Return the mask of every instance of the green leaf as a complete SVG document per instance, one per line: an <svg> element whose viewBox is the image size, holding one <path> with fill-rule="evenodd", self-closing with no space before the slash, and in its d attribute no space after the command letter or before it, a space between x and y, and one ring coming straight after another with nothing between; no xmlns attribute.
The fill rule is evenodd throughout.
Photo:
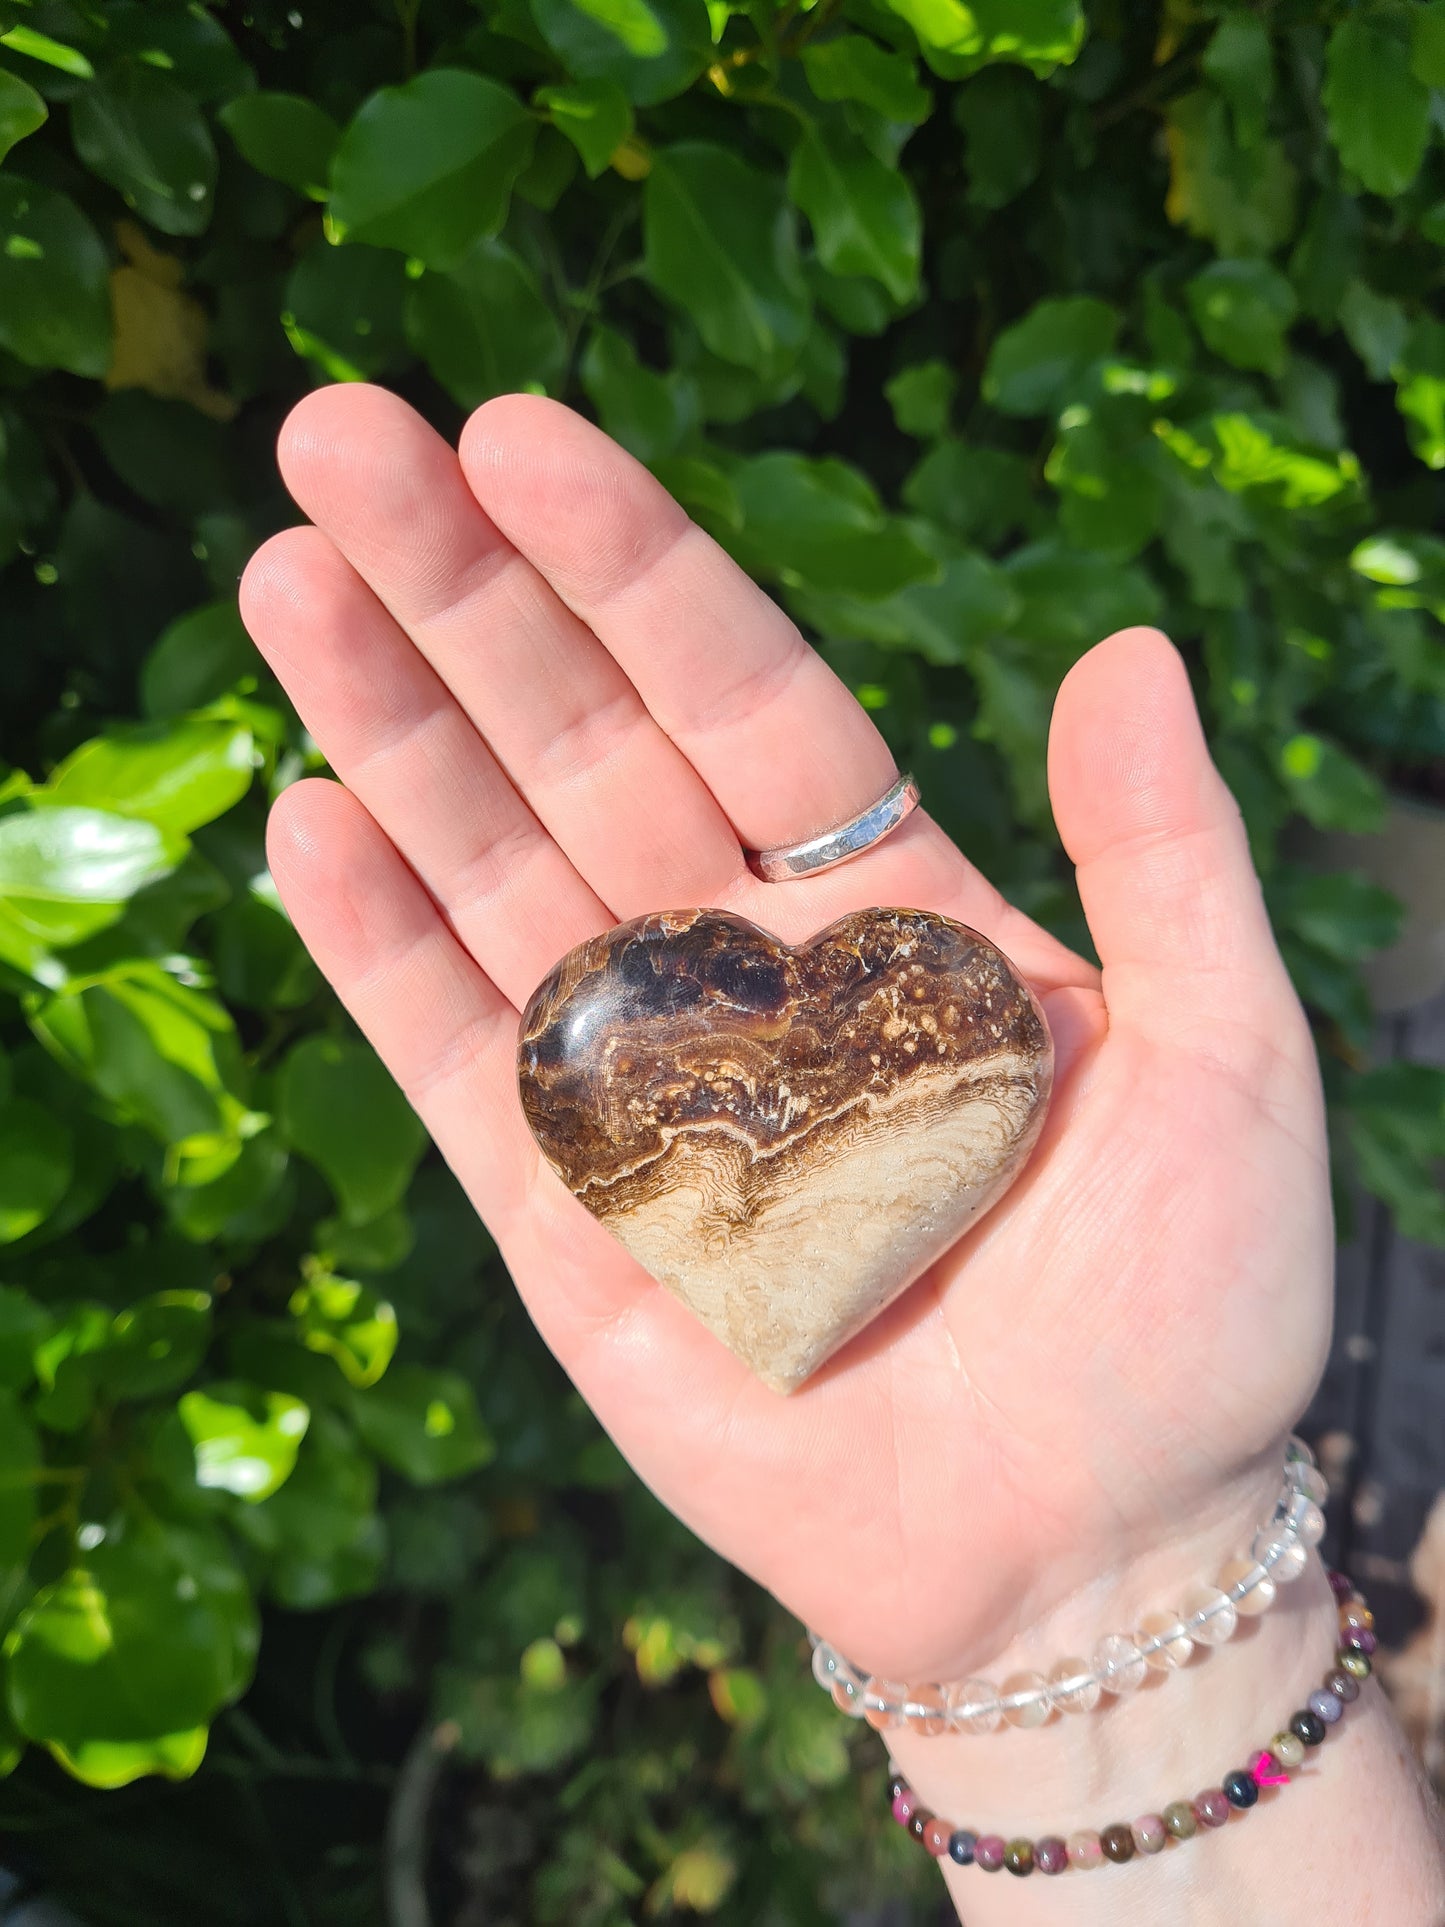
<svg viewBox="0 0 1445 1927"><path fill-rule="evenodd" d="M988 210L1005 206L1023 192L1037 176L1042 162L1042 90L1035 81L1014 69L1000 68L983 73L956 94L953 115L964 136L969 201Z"/></svg>
<svg viewBox="0 0 1445 1927"><path fill-rule="evenodd" d="M171 1151L170 1180L197 1183L219 1176L238 1157L242 1143L261 1123L237 1095L242 1067L233 1023L223 1006L155 964L138 960L116 966L96 982L80 981L33 1005L31 1025L50 1050L111 1103L121 1118L141 1125Z"/></svg>
<svg viewBox="0 0 1445 1927"><path fill-rule="evenodd" d="M204 1488L226 1492L256 1505L281 1488L291 1474L311 1417L306 1403L285 1393L227 1381L182 1394L176 1409L194 1450L196 1483Z"/></svg>
<svg viewBox="0 0 1445 1927"><path fill-rule="evenodd" d="M1171 103L1166 126L1172 177L1165 210L1171 220L1208 239L1226 256L1265 255L1284 243L1294 231L1298 176L1282 143L1261 136L1248 145L1241 144L1233 131L1225 102L1210 90L1199 89Z"/></svg>
<svg viewBox="0 0 1445 1927"><path fill-rule="evenodd" d="M465 1380L453 1373L409 1365L394 1367L381 1383L357 1394L351 1408L361 1438L379 1458L416 1484L429 1485L464 1474L490 1462L496 1449L477 1411L472 1390Z"/></svg>
<svg viewBox="0 0 1445 1927"><path fill-rule="evenodd" d="M884 392L900 432L926 440L934 439L946 433L957 383L955 372L947 362L932 360L902 370L884 383Z"/></svg>
<svg viewBox="0 0 1445 1927"><path fill-rule="evenodd" d="M113 1741L82 1740L69 1747L58 1741L50 1742L50 1752L72 1777L89 1786L109 1792L129 1785L139 1778L154 1775L177 1781L191 1777L199 1768L205 1756L209 1729L204 1726L144 1740Z"/></svg>
<svg viewBox="0 0 1445 1927"><path fill-rule="evenodd" d="M252 687L262 666L258 652L246 633L233 596L192 609L172 623L161 634L139 671L142 710L153 719L172 717L203 707L233 691Z"/></svg>
<svg viewBox="0 0 1445 1927"><path fill-rule="evenodd" d="M1409 335L1409 319L1399 303L1375 291L1357 278L1348 285L1339 303L1339 320L1342 331L1374 380L1383 380L1390 376L1403 354Z"/></svg>
<svg viewBox="0 0 1445 1927"><path fill-rule="evenodd" d="M1245 415L1216 415L1212 426L1220 451L1213 470L1221 485L1232 492L1261 491L1289 510L1318 508L1356 488L1359 478L1359 463L1348 451L1329 459L1289 444L1271 424Z"/></svg>
<svg viewBox="0 0 1445 1927"><path fill-rule="evenodd" d="M843 125L819 122L805 127L793 151L788 178L789 195L809 218L818 255L827 270L836 275L866 275L880 282L897 303L908 302L918 290L922 240L922 215L907 175L875 158Z"/></svg>
<svg viewBox="0 0 1445 1927"><path fill-rule="evenodd" d="M741 531L743 520L742 509L736 491L727 475L713 463L696 456L673 456L656 459L651 465L654 475L695 520L717 537Z"/></svg>
<svg viewBox="0 0 1445 1927"><path fill-rule="evenodd" d="M706 346L725 361L751 368L768 377L797 360L809 326L809 300L799 267L795 232L779 183L716 145L690 141L657 152L644 188L645 275L662 296L693 319Z"/></svg>
<svg viewBox="0 0 1445 1927"><path fill-rule="evenodd" d="M318 1167L329 1181L346 1220L353 1224L367 1223L398 1202L404 1194L426 1143L425 1130L374 1053L365 1045L310 1036L295 1046L280 1069L277 1092L281 1127L291 1146Z"/></svg>
<svg viewBox="0 0 1445 1927"><path fill-rule="evenodd" d="M72 131L77 154L88 169L117 189L128 207L165 235L197 235L210 224L217 174L217 155L207 125L187 92L166 75L148 64L126 59L109 68L95 84L79 95L72 108Z"/></svg>
<svg viewBox="0 0 1445 1927"><path fill-rule="evenodd" d="M1445 1071L1430 1065L1392 1062L1353 1079L1348 1093L1351 1137L1365 1184L1392 1207L1401 1236L1440 1246L1445 1245L1445 1191L1439 1183L1440 1163L1445 1157Z"/></svg>
<svg viewBox="0 0 1445 1927"><path fill-rule="evenodd" d="M1265 262L1254 260L1221 260L1210 264L1185 285L1192 316L1206 344L1233 366L1279 375L1285 364L1285 335L1297 312L1294 291L1285 277Z"/></svg>
<svg viewBox="0 0 1445 1927"><path fill-rule="evenodd" d="M193 1734L244 1689L255 1661L256 1620L246 1583L219 1540L198 1532L131 1525L124 1532L109 1536L57 1580L41 1589L19 1616L6 1642L9 1707L19 1729L67 1761L88 1763L97 1784L117 1785L148 1771L184 1776L200 1758Z"/></svg>
<svg viewBox="0 0 1445 1927"><path fill-rule="evenodd" d="M887 596L915 581L938 578L939 566L899 519L886 515L870 482L857 470L831 457L818 460L778 451L740 462L730 474L743 515L743 530L733 543L747 566L812 588L875 597Z"/></svg>
<svg viewBox="0 0 1445 1927"><path fill-rule="evenodd" d="M1405 419L1411 447L1420 460L1433 470L1445 468L1445 324L1425 315L1413 325L1402 352L1400 366L1396 369L1398 410Z"/></svg>
<svg viewBox="0 0 1445 1927"><path fill-rule="evenodd" d="M195 718L121 728L80 746L52 773L47 792L62 805L87 807L145 819L164 830L184 834L223 814L249 789L254 773L254 745L250 730L240 723Z"/></svg>
<svg viewBox="0 0 1445 1927"><path fill-rule="evenodd" d="M11 1389L0 1390L0 1570L26 1566L32 1549L32 1531L38 1514L36 1475L40 1467L39 1438Z"/></svg>
<svg viewBox="0 0 1445 1927"><path fill-rule="evenodd" d="M320 202L328 197L331 164L342 133L331 116L307 97L277 92L242 93L220 110L219 118L244 158L257 170Z"/></svg>
<svg viewBox="0 0 1445 1927"><path fill-rule="evenodd" d="M1399 900L1362 876L1349 873L1320 874L1294 866L1284 867L1270 882L1268 894L1272 918L1296 936L1335 959L1352 964L1393 943L1399 936L1403 912Z"/></svg>
<svg viewBox="0 0 1445 1927"><path fill-rule="evenodd" d="M360 1450L349 1429L334 1414L318 1410L295 1471L282 1489L262 1504L245 1510L239 1523L271 1561L269 1589L281 1604L297 1609L314 1609L372 1590L380 1574L385 1556L385 1536L375 1512L377 1477L375 1463Z"/></svg>
<svg viewBox="0 0 1445 1927"><path fill-rule="evenodd" d="M927 118L932 104L930 93L919 83L916 62L905 54L889 51L864 34L844 33L829 39L808 41L802 51L803 66L810 86L817 99L827 102L856 101L874 110L893 122L916 126Z"/></svg>
<svg viewBox="0 0 1445 1927"><path fill-rule="evenodd" d="M110 47L164 72L197 100L208 103L223 100L254 83L254 77L221 23L200 7L155 5L150 0L106 0L105 19Z"/></svg>
<svg viewBox="0 0 1445 1927"><path fill-rule="evenodd" d="M1116 441L1098 415L1083 407L1067 412L1058 439L1045 467L1046 479L1063 494L1061 523L1071 542L1127 561L1139 552L1158 531L1163 513L1163 490L1155 448L1148 442Z"/></svg>
<svg viewBox="0 0 1445 1927"><path fill-rule="evenodd" d="M1270 33L1263 19L1247 11L1228 12L1216 28L1203 57L1203 69L1228 100L1233 114L1236 138L1242 148L1257 145L1265 135L1274 82Z"/></svg>
<svg viewBox="0 0 1445 1927"><path fill-rule="evenodd" d="M19 1096L0 1106L0 1245L13 1242L43 1223L67 1192L73 1175L73 1142L64 1124L40 1104Z"/></svg>
<svg viewBox="0 0 1445 1927"><path fill-rule="evenodd" d="M1418 81L1429 89L1445 89L1445 0L1417 0L1409 11L1411 38L1411 70Z"/></svg>
<svg viewBox="0 0 1445 1927"><path fill-rule="evenodd" d="M1041 75L1074 60L1083 42L1086 24L1078 0L958 0L887 0L888 8L912 25L932 65L950 77L964 77L990 61L1001 60L1024 65Z"/></svg>
<svg viewBox="0 0 1445 1927"><path fill-rule="evenodd" d="M1016 453L945 438L923 458L904 483L903 499L909 507L957 535L974 539L983 547L993 547L1018 529L1027 526L1033 510L1030 464Z"/></svg>
<svg viewBox="0 0 1445 1927"><path fill-rule="evenodd" d="M288 1306L307 1350L332 1357L350 1385L361 1388L373 1385L384 1375L394 1353L398 1336L396 1313L391 1304L362 1283L328 1274L317 1274L294 1293Z"/></svg>
<svg viewBox="0 0 1445 1927"><path fill-rule="evenodd" d="M191 1377L202 1361L210 1341L212 1300L207 1293L193 1290L169 1290L152 1293L116 1314L107 1343L96 1365L99 1379L116 1398L143 1399L170 1389Z"/></svg>
<svg viewBox="0 0 1445 1927"><path fill-rule="evenodd" d="M1045 299L994 341L983 376L983 397L1003 413L1028 416L1054 413L1072 399L1090 365L1112 349L1121 319L1114 308L1092 297L1074 296Z"/></svg>
<svg viewBox="0 0 1445 1927"><path fill-rule="evenodd" d="M441 271L456 267L479 238L496 234L506 217L512 185L531 155L536 123L513 92L480 74L437 67L400 86L381 89L366 101L344 133L332 167L331 221L348 239L396 248Z"/></svg>
<svg viewBox="0 0 1445 1927"><path fill-rule="evenodd" d="M394 251L352 243L336 247L320 239L300 257L287 283L281 321L293 348L329 379L347 381L372 378L408 357L403 313L409 285L405 261Z"/></svg>
<svg viewBox="0 0 1445 1927"><path fill-rule="evenodd" d="M1109 557L1070 548L1052 541L1040 541L1013 552L1001 566L1003 576L1018 598L1014 632L1036 649L1043 644L1063 665L1117 629L1156 621L1160 613L1160 596L1151 579L1135 568L1121 567Z"/></svg>
<svg viewBox="0 0 1445 1927"><path fill-rule="evenodd" d="M700 404L693 384L677 372L657 373L640 362L631 343L612 329L599 326L593 328L579 368L582 386L598 412L599 421L606 432L644 462L652 463L672 453L697 425Z"/></svg>
<svg viewBox="0 0 1445 1927"><path fill-rule="evenodd" d="M1371 192L1390 197L1404 193L1419 172L1429 135L1430 91L1411 70L1411 50L1406 36L1389 15L1350 12L1335 25L1328 43L1323 97L1331 135L1343 165Z"/></svg>
<svg viewBox="0 0 1445 1927"><path fill-rule="evenodd" d="M185 851L184 839L153 824L87 807L29 807L0 805L0 904L28 931L56 945L78 941L117 920L127 899L174 870Z"/></svg>
<svg viewBox="0 0 1445 1927"><path fill-rule="evenodd" d="M633 129L633 112L628 98L614 82L602 78L540 88L535 97L538 104L550 113L554 126L574 145L590 178L596 178L606 172L614 152Z"/></svg>
<svg viewBox="0 0 1445 1927"><path fill-rule="evenodd" d="M34 1355L36 1348L52 1327L52 1320L48 1312L25 1292L15 1287L0 1285L0 1387L10 1391L24 1391L34 1378Z"/></svg>
<svg viewBox="0 0 1445 1927"><path fill-rule="evenodd" d="M1279 773L1295 808L1319 830L1376 831L1384 825L1386 810L1384 792L1378 780L1336 743L1315 734L1301 732L1284 743L1279 751Z"/></svg>
<svg viewBox="0 0 1445 1927"><path fill-rule="evenodd" d="M8 173L0 176L0 346L30 366L59 369L87 377L103 376L111 359L111 316L106 252L94 229L69 198Z"/></svg>
<svg viewBox="0 0 1445 1927"><path fill-rule="evenodd" d="M978 651L988 652L1017 617L1019 599L996 566L985 557L941 546L939 580L915 583L886 598L875 601L817 591L791 597L795 610L808 625L827 637L843 636L871 643L884 650L906 650L939 667L974 663Z"/></svg>
<svg viewBox="0 0 1445 1927"><path fill-rule="evenodd" d="M566 362L566 341L561 326L544 299L533 274L520 257L499 240L483 240L450 273L424 273L410 291L405 322L412 345L461 406L471 409L492 396L524 388L542 392L559 381Z"/></svg>
<svg viewBox="0 0 1445 1927"><path fill-rule="evenodd" d="M42 97L24 81L4 69L0 69L0 159L4 158L15 145L43 125L48 116L48 109Z"/></svg>
<svg viewBox="0 0 1445 1927"><path fill-rule="evenodd" d="M704 0L530 0L532 14L548 45L573 81L607 81L638 106L654 105L683 93L714 56L711 23Z"/></svg>
<svg viewBox="0 0 1445 1927"><path fill-rule="evenodd" d="M77 79L93 81L96 72L90 62L80 50L25 25L17 25L0 34L0 44L19 54Z"/></svg>

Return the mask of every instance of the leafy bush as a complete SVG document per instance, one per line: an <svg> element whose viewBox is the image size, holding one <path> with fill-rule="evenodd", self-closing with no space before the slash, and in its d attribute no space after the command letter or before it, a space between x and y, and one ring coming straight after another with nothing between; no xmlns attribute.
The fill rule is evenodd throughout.
<svg viewBox="0 0 1445 1927"><path fill-rule="evenodd" d="M1370 1012L1354 966L1393 934L1396 906L1363 879L1300 868L1294 828L1377 830L1389 780L1437 791L1445 764L1445 543L1437 533L1444 462L1445 4L1080 5L1065 0L426 0L224 10L133 0L0 0L0 521L6 643L0 673L0 1501L4 1763L32 1753L5 1797L36 1839L68 1799L37 1749L93 1788L195 1772L220 1721L198 1789L300 1774L371 1786L428 1709L461 1757L512 1783L505 1828L480 1797L456 1821L455 1916L600 1924L694 1910L746 1923L824 1921L867 1884L926 1878L856 1805L846 1731L805 1676L794 1629L680 1532L630 1480L523 1326L485 1241L394 1090L321 987L277 903L261 849L266 800L318 759L237 622L234 582L255 542L286 519L269 448L283 409L311 382L375 377L397 386L447 430L488 394L532 386L587 407L780 597L859 692L949 828L1032 913L1086 942L1047 813L1042 752L1052 691L1082 649L1124 622L1161 621L1188 651L1219 757L1243 806L1290 966L1318 1019L1342 1146L1420 1233L1445 1239L1443 1080L1414 1065L1360 1073ZM376 1917L374 1828L303 1864L305 1900L209 1806L152 1804L108 1840L125 1877L103 1881L61 1826L41 1859L106 1919L222 1919ZM290 1619L368 1598L312 1651ZM259 1599L274 1609L253 1715L234 1708L257 1665ZM169 1815L205 1813L220 1882Z"/></svg>

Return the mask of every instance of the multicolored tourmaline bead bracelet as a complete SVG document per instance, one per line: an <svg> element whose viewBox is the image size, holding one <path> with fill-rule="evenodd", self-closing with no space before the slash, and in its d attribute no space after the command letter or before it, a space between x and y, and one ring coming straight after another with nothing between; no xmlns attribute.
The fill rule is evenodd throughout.
<svg viewBox="0 0 1445 1927"><path fill-rule="evenodd" d="M1339 1640L1334 1662L1320 1686L1248 1765L1225 1774L1218 1785L1127 1822L1034 1839L977 1833L928 1813L904 1778L896 1773L889 1784L893 1815L934 1857L992 1872L1004 1868L1021 1878L1035 1871L1049 1875L1095 1868L1107 1861L1121 1865L1138 1854L1151 1856L1206 1829L1222 1827L1234 1811L1248 1811L1264 1791L1284 1787L1359 1694L1376 1648L1372 1613L1346 1576L1331 1570L1329 1580L1338 1605Z"/></svg>
<svg viewBox="0 0 1445 1927"><path fill-rule="evenodd" d="M1295 1437L1287 1445L1282 1488L1269 1517L1255 1533L1248 1555L1225 1564L1214 1584L1200 1582L1185 1589L1175 1609L1145 1614L1133 1634L1110 1633L1097 1644L1090 1660L1071 1656L1060 1660L1047 1674L1018 1671L998 1684L972 1677L956 1684L904 1684L864 1674L813 1633L812 1673L842 1711L883 1731L903 1725L924 1735L991 1732L1003 1722L1022 1728L1040 1727L1055 1711L1074 1713L1093 1710L1105 1692L1119 1696L1137 1689L1150 1669L1167 1672L1186 1664L1196 1644L1215 1646L1231 1638L1241 1617L1260 1615L1275 1601L1279 1586L1295 1581L1305 1569L1309 1549L1319 1543L1326 1526L1321 1507L1329 1489L1307 1446Z"/></svg>

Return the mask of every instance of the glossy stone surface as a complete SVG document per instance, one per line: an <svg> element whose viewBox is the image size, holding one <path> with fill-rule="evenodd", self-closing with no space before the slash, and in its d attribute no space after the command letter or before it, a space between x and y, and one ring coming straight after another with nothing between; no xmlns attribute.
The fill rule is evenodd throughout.
<svg viewBox="0 0 1445 1927"><path fill-rule="evenodd" d="M1056 1875L1065 1871L1070 1863L1065 1841L1057 1836L1045 1836L1034 1843L1034 1866L1038 1872L1048 1875Z"/></svg>
<svg viewBox="0 0 1445 1927"><path fill-rule="evenodd" d="M1036 1000L1000 952L977 933L936 914L876 908L841 918L807 943L791 948L733 913L692 909L634 918L568 954L534 993L523 1015L517 1066L523 1111L549 1164L615 1237L771 1387L791 1391L891 1301L1009 1188L1038 1136L1052 1083L1052 1042Z"/></svg>

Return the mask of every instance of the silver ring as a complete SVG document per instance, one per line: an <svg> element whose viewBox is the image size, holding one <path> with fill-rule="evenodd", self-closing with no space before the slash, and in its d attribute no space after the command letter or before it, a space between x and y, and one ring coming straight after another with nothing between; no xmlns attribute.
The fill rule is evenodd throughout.
<svg viewBox="0 0 1445 1927"><path fill-rule="evenodd" d="M817 875L851 859L881 842L910 815L920 802L920 792L912 774L902 774L878 801L847 821L796 844L747 853L749 865L755 873L769 881L786 881Z"/></svg>

